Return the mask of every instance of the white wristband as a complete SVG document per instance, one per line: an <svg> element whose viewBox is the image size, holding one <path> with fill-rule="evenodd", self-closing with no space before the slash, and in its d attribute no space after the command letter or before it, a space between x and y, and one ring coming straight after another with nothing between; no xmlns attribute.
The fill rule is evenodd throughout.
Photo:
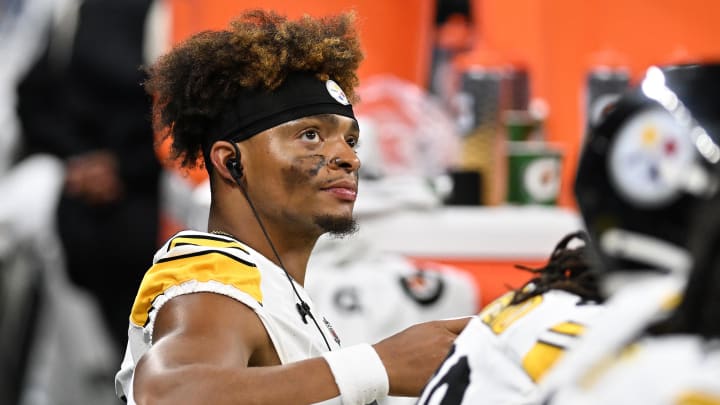
<svg viewBox="0 0 720 405"><path fill-rule="evenodd" d="M335 351L326 352L322 355L328 363L340 392L343 405L363 405L368 404L377 399L388 395L389 389L389 381L386 369L376 351L368 344L359 344Z"/></svg>

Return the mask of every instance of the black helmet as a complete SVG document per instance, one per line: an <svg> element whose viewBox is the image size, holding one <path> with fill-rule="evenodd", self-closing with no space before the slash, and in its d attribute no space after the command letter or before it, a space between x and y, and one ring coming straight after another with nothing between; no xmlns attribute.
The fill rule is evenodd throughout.
<svg viewBox="0 0 720 405"><path fill-rule="evenodd" d="M622 96L590 132L579 163L575 186L576 197L586 226L605 271L648 270L687 272L692 263L688 249L699 207L717 193L720 177L720 63L680 65L650 68L639 86Z"/></svg>

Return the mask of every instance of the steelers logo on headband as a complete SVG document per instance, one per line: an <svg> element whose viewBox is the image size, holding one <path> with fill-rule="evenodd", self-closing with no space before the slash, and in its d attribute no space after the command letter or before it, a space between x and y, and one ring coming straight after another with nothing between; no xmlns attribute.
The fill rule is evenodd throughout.
<svg viewBox="0 0 720 405"><path fill-rule="evenodd" d="M347 97L343 91L340 87L335 81L331 80L326 80L326 87L330 95L339 103L343 105L349 105L350 103Z"/></svg>

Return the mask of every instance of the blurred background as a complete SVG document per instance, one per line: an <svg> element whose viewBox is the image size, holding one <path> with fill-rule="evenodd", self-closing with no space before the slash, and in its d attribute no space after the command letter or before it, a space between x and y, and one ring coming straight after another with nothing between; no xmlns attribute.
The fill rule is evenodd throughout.
<svg viewBox="0 0 720 405"><path fill-rule="evenodd" d="M184 171L168 159L168 144L149 127L150 99L142 90L142 69L168 48L200 30L224 28L231 18L250 8L271 8L292 18L354 10L366 57L360 69L360 102L356 107L362 131L362 179L356 209L362 230L347 241L321 240L311 261L308 289L343 330L354 340L376 340L415 321L476 313L485 304L530 278L514 264L537 265L544 262L559 238L582 227L571 188L584 133L607 104L635 82L651 64L720 60L719 27L720 3L701 0L394 0L303 0L293 2L274 0L0 0L0 404L115 404L112 381L125 345L128 313L138 285L156 249L175 232L188 228L205 230L210 194L204 170ZM387 317L388 297L403 297L409 306ZM379 291L378 287L399 281L394 289Z"/></svg>

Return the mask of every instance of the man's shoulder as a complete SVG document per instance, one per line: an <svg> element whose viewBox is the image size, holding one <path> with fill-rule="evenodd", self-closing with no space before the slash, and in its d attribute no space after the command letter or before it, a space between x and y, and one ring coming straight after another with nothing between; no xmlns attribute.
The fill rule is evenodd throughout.
<svg viewBox="0 0 720 405"><path fill-rule="evenodd" d="M242 243L232 238L198 231L183 231L170 238L154 257L152 265L143 278L133 306L131 320L137 325L144 326L150 321L149 314L174 297L187 294L202 292L210 292L225 295L245 303L252 307L263 302L262 271L256 264L257 254Z"/></svg>
<svg viewBox="0 0 720 405"><path fill-rule="evenodd" d="M153 264L192 257L213 254L223 255L239 261L244 264L252 266L256 266L257 260L253 250L241 242L232 238L226 236L204 232L191 230L186 230L177 233L168 240L156 253L153 258Z"/></svg>

